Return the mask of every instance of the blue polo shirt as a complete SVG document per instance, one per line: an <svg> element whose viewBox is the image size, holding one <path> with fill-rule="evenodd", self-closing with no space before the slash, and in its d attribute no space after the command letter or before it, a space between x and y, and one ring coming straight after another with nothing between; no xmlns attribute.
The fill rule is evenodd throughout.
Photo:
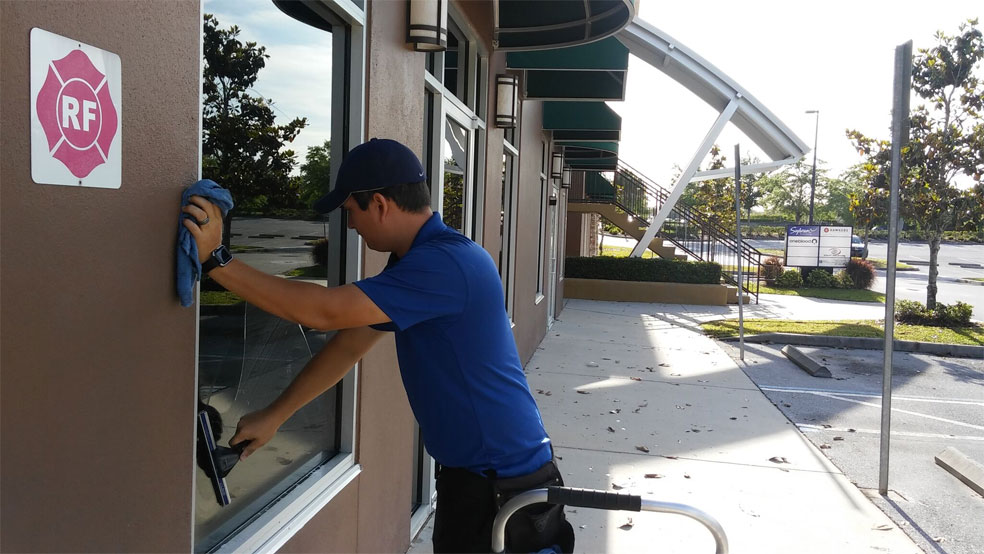
<svg viewBox="0 0 984 554"><path fill-rule="evenodd" d="M381 274L355 283L393 322L373 327L394 332L402 379L429 454L441 465L468 469L477 473L494 469L499 476L509 477L531 473L550 460L552 449L520 363L504 301L499 273L491 257L482 247L445 225L437 212L418 231L409 251L401 259L393 255Z"/></svg>

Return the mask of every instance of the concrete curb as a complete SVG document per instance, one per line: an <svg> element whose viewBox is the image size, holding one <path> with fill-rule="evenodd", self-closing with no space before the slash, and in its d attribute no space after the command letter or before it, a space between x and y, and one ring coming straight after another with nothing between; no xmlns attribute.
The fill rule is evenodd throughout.
<svg viewBox="0 0 984 554"><path fill-rule="evenodd" d="M882 350L884 346L884 340L880 338L848 337L797 334L791 333L766 333L757 335L745 336L745 342L764 343L777 343L810 346L875 350ZM944 344L910 341L894 340L894 349L898 351L922 353L940 356L945 356L984 359L984 346ZM730 338L726 340L737 340L737 338Z"/></svg>
<svg viewBox="0 0 984 554"><path fill-rule="evenodd" d="M828 368L814 360L794 346L790 345L786 345L780 350L784 355L796 365L814 377L827 378L833 378Z"/></svg>
<svg viewBox="0 0 984 554"><path fill-rule="evenodd" d="M965 284L969 284L981 286L984 286L984 281L976 281L971 279L961 278L956 280L958 281L957 282Z"/></svg>
<svg viewBox="0 0 984 554"><path fill-rule="evenodd" d="M984 496L984 467L958 450L952 447L948 447L934 458L936 463L963 482L980 495Z"/></svg>

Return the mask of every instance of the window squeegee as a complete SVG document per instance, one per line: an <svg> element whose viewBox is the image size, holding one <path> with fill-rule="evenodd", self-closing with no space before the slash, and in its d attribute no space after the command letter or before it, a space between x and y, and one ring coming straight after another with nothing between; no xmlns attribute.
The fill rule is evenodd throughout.
<svg viewBox="0 0 984 554"><path fill-rule="evenodd" d="M208 411L202 410L198 414L198 464L210 478L217 502L221 506L227 506L231 501L225 478L237 463L243 451L250 441L243 441L232 447L225 447L216 444ZM200 455L204 449L208 456Z"/></svg>

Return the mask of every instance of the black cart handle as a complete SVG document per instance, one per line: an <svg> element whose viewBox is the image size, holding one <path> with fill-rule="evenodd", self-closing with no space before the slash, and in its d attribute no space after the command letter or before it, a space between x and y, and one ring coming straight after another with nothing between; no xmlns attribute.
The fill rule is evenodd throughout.
<svg viewBox="0 0 984 554"><path fill-rule="evenodd" d="M547 502L553 504L561 504L569 506L592 508L608 510L631 511L641 512L642 501L641 496L628 494L587 489L551 486L547 488Z"/></svg>

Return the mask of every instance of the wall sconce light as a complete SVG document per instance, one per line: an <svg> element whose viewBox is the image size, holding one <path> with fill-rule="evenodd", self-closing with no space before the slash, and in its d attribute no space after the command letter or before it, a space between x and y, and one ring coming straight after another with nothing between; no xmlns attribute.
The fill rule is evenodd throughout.
<svg viewBox="0 0 984 554"><path fill-rule="evenodd" d="M561 187L564 188L571 188L571 169L568 165L563 168L562 174Z"/></svg>
<svg viewBox="0 0 984 554"><path fill-rule="evenodd" d="M558 181L562 180L563 166L563 156L562 152L552 152L552 160L550 173L550 177Z"/></svg>
<svg viewBox="0 0 984 554"><path fill-rule="evenodd" d="M447 38L448 0L407 0L407 42L413 44L415 50L428 52L443 51L447 46Z"/></svg>
<svg viewBox="0 0 984 554"><path fill-rule="evenodd" d="M496 102L495 125L500 128L515 128L517 123L518 85L518 77L513 75L497 74L495 79L496 85Z"/></svg>

